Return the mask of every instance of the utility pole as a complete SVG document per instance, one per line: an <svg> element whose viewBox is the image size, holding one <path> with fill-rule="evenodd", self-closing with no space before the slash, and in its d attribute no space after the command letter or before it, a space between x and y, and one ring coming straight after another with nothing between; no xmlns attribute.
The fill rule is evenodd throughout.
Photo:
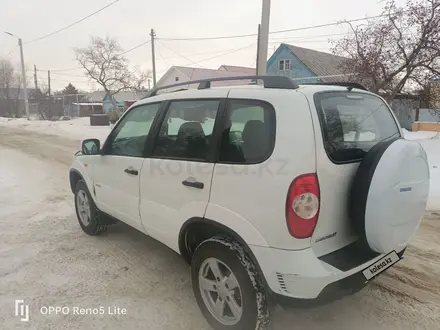
<svg viewBox="0 0 440 330"><path fill-rule="evenodd" d="M29 107L27 89L26 76L25 72L24 61L23 50L22 39L9 32L4 32L9 35L18 39L18 43L20 50L21 62L22 76L23 88L23 92L25 104L26 116L29 121L30 117L29 112Z"/></svg>
<svg viewBox="0 0 440 330"><path fill-rule="evenodd" d="M22 73L23 89L23 93L24 97L25 105L26 116L28 120L30 119L29 108L28 96L27 89L26 76L24 62L23 47L21 37L20 39L19 37L18 42L20 48L21 64Z"/></svg>
<svg viewBox="0 0 440 330"><path fill-rule="evenodd" d="M48 70L48 93L50 99L51 93L51 81L50 70Z"/></svg>
<svg viewBox="0 0 440 330"><path fill-rule="evenodd" d="M150 32L151 40L152 60L153 72L153 87L157 86L156 85L156 73L155 56L155 49L154 45L155 33L154 29L151 29L151 34Z"/></svg>
<svg viewBox="0 0 440 330"><path fill-rule="evenodd" d="M258 57L257 70L258 74L262 75L266 75L266 70L268 51L269 28L271 0L262 0L262 14L260 31L259 44L259 53Z"/></svg>
<svg viewBox="0 0 440 330"><path fill-rule="evenodd" d="M260 43L260 36L261 24L258 24L257 42L257 47L256 64L256 75L258 75L260 74L259 69L259 61Z"/></svg>
<svg viewBox="0 0 440 330"><path fill-rule="evenodd" d="M37 69L35 64L34 66L34 80L35 88L37 91L38 87L37 73Z"/></svg>
<svg viewBox="0 0 440 330"><path fill-rule="evenodd" d="M50 70L48 70L48 88L49 104L49 113L50 117L52 115L51 110L51 83Z"/></svg>

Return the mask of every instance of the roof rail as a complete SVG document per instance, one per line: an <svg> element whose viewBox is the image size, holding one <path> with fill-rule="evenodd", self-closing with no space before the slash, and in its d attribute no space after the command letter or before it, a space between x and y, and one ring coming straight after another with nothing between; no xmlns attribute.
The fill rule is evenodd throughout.
<svg viewBox="0 0 440 330"><path fill-rule="evenodd" d="M170 85L158 87L153 89L145 98L151 97L157 95L157 92L164 89L181 86L195 84L199 83L198 90L211 88L211 82L223 81L246 80L253 80L250 84L254 84L258 80L262 80L264 84L264 88L285 89L295 89L299 88L298 84L288 77L284 76L260 76L256 75L254 76L238 76L230 77L210 78L185 82L178 83Z"/></svg>
<svg viewBox="0 0 440 330"><path fill-rule="evenodd" d="M361 89L367 91L368 89L364 86L361 84L354 82L319 82L317 83L301 83L301 85L322 85L339 86L346 87L350 89L350 90L354 88Z"/></svg>

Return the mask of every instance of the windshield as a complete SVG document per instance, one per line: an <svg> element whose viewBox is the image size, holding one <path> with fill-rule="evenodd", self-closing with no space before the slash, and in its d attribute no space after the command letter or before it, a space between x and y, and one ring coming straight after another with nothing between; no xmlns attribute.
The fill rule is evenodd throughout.
<svg viewBox="0 0 440 330"><path fill-rule="evenodd" d="M326 92L315 95L315 102L319 115L323 133L325 147L328 154L331 159L336 162L347 162L359 160L373 147L378 143L384 140L395 137L400 136L400 130L393 116L389 107L379 98L365 93L345 92Z"/></svg>

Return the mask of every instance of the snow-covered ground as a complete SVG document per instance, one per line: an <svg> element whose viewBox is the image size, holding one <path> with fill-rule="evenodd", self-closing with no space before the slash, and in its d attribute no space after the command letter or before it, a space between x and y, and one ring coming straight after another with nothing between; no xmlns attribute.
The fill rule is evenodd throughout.
<svg viewBox="0 0 440 330"><path fill-rule="evenodd" d="M111 126L90 126L90 120L88 117L76 118L70 120L62 121L34 120L29 121L24 118L14 119L16 118L8 118L0 117L0 126L15 128L20 128L46 134L51 134L66 137L77 140L82 140L88 138L97 138L102 141L106 139L111 129Z"/></svg>
<svg viewBox="0 0 440 330"><path fill-rule="evenodd" d="M83 234L77 222L67 175L72 156L79 146L78 139L97 137L103 140L110 131L109 127L89 127L86 118L63 122L33 122L0 119L0 258L0 329L175 329L208 329L193 297L188 266L173 252L159 243L122 224L114 225L101 237L91 237ZM274 330L292 329L292 324L299 328L337 330L440 329L440 283L440 212L428 212L404 259L362 291L357 294L318 308L283 311L278 308L274 311ZM417 140L423 145L428 154L431 172L430 208L439 209L440 140L434 139L435 133L404 133L407 138ZM120 307L127 309L127 315L42 315L39 310L44 306L60 306L90 308ZM30 322L22 322L14 314L14 299L23 299L30 307Z"/></svg>
<svg viewBox="0 0 440 330"><path fill-rule="evenodd" d="M434 132L410 132L404 129L404 134L405 138L410 140L414 140L418 142L422 145L426 152L428 156L428 160L430 169L430 191L427 208L429 210L440 210L440 133Z"/></svg>

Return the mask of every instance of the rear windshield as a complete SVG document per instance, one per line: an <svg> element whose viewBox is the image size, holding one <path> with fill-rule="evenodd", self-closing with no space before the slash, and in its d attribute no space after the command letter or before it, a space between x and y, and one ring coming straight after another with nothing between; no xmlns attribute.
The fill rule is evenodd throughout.
<svg viewBox="0 0 440 330"><path fill-rule="evenodd" d="M400 136L400 132L396 122L390 111L389 107L379 98L369 94L350 92L327 92L315 94L315 102L319 115L323 133L325 148L330 159L336 162L348 162L361 160L368 151L379 142Z"/></svg>

